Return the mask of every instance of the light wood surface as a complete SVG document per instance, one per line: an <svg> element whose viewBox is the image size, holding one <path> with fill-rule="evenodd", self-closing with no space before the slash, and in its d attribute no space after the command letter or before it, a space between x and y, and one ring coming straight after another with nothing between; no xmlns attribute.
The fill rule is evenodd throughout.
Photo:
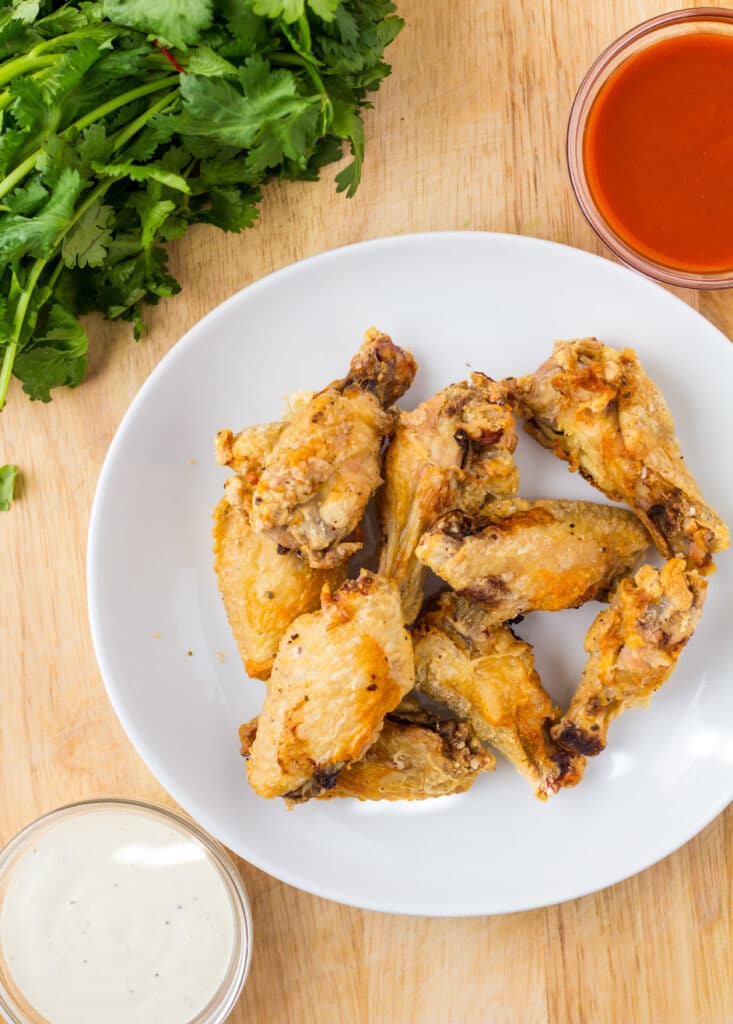
<svg viewBox="0 0 733 1024"><path fill-rule="evenodd" d="M125 737L104 692L88 632L85 586L85 540L94 486L113 432L147 374L185 331L216 304L256 278L301 257L356 240L403 232L466 227L531 234L601 251L573 201L564 160L565 126L575 87L594 56L624 29L677 3L640 0L476 0L400 0L407 27L390 52L394 69L367 118L367 158L363 183L353 202L336 196L328 168L321 184L270 186L259 226L236 238L197 228L173 248L173 266L184 292L148 313L149 334L137 345L123 326L92 322L91 377L77 392L58 392L51 406L31 405L15 386L0 422L0 461L16 461L24 472L19 497L10 514L0 514L0 842L41 812L76 799L113 793L170 802ZM232 1024L469 1024L646 1024L729 1024L733 1019L731 916L733 816L730 808L687 846L639 876L598 894L550 909L501 917L463 920L422 920L351 910L298 892L243 863L241 869L253 900L257 944L251 974ZM683 296L731 337L733 333L733 293Z"/></svg>

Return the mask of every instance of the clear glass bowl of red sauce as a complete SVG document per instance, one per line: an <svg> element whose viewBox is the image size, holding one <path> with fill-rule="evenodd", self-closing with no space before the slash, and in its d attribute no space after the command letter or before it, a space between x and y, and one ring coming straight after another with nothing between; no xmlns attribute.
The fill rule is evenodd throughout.
<svg viewBox="0 0 733 1024"><path fill-rule="evenodd" d="M601 240L624 262L653 278L672 285L698 289L726 288L733 285L733 9L705 7L666 13L645 22L622 35L597 58L580 85L569 119L567 150L570 178L581 210Z"/></svg>

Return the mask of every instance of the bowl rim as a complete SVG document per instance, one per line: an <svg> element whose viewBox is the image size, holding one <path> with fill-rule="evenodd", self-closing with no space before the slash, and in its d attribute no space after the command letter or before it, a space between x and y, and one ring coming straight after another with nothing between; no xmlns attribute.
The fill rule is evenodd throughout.
<svg viewBox="0 0 733 1024"><path fill-rule="evenodd" d="M188 1024L223 1024L232 1011L244 987L251 966L253 935L251 906L246 888L232 858L226 849L193 820L176 810L158 803L132 798L112 796L82 799L52 809L38 816L25 825L0 848L0 884L8 871L12 874L14 864L26 845L38 832L55 819L73 818L81 813L112 808L141 811L152 817L166 820L203 846L207 855L213 863L227 889L236 921L234 944L227 972L212 999ZM0 972L0 1019L5 1019L11 1024L36 1024L43 1019L31 1006L35 1016L31 1019L6 986ZM0 907L2 903L2 895L0 891Z"/></svg>
<svg viewBox="0 0 733 1024"><path fill-rule="evenodd" d="M636 42L673 26L696 22L710 22L727 23L733 30L733 9L714 6L683 8L659 14L628 29L602 50L583 77L577 90L570 110L566 138L566 156L571 185L578 205L588 223L601 242L626 265L659 282L683 288L702 290L733 288L733 266L729 270L701 273L673 268L643 255L626 243L610 226L601 213L588 187L583 158L584 120L597 93L596 87L607 80L610 64Z"/></svg>

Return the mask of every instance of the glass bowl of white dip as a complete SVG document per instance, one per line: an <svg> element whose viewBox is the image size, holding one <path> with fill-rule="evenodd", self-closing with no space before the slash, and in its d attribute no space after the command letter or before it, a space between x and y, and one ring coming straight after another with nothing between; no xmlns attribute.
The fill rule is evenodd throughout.
<svg viewBox="0 0 733 1024"><path fill-rule="evenodd" d="M0 851L0 1016L12 1024L202 1024L221 1024L231 1012L246 980L251 957L252 927L249 901L239 874L225 851L194 823L163 807L133 801L112 799L80 802L50 812L25 828Z"/></svg>

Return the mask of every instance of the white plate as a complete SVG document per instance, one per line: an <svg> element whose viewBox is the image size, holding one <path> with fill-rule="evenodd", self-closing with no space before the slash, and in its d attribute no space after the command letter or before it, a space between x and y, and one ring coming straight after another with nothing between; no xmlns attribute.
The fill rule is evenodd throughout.
<svg viewBox="0 0 733 1024"><path fill-rule="evenodd" d="M476 367L496 377L532 371L549 354L554 339L595 335L616 346L633 345L671 406L686 456L707 498L733 523L729 449L733 435L733 350L725 337L685 304L635 273L581 251L529 238L479 233L444 233L388 238L329 252L279 271L244 290L210 313L162 360L129 409L104 463L92 514L88 553L89 604L94 644L110 698L134 745L172 796L213 835L258 867L299 888L352 905L404 913L462 915L508 912L562 901L606 886L650 865L699 832L733 797L733 649L730 638L731 556L722 555L697 634L648 711L629 711L611 727L608 750L589 764L583 784L542 804L505 762L465 794L417 803L312 802L291 811L248 790L236 727L260 711L264 685L245 677L222 608L211 563L210 516L227 474L213 462L214 432L278 418L283 394L299 389L316 389L343 373L367 326L375 324L413 351L420 365L416 383L402 403L407 408ZM534 644L539 673L556 701L567 701L584 665L583 636L599 605L574 611L529 616L518 631ZM525 436L518 447L523 495L603 500L600 494Z"/></svg>

